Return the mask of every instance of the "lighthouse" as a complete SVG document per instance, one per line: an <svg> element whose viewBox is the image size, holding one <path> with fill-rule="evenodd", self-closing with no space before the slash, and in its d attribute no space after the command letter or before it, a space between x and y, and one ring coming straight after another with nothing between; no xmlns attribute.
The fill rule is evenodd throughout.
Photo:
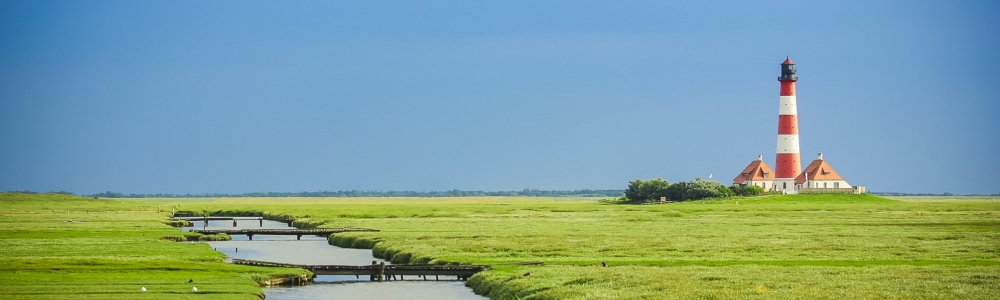
<svg viewBox="0 0 1000 300"><path fill-rule="evenodd" d="M781 75L777 78L780 83L777 146L775 166L773 170L763 161L762 155L748 165L733 181L733 186L757 186L764 190L793 194L802 193L850 193L859 194L866 193L866 186L852 186L837 173L823 157L822 153L803 170L801 166L795 85L797 81L796 71L794 62L787 57L781 64Z"/></svg>
<svg viewBox="0 0 1000 300"><path fill-rule="evenodd" d="M775 165L773 186L775 190L790 193L795 193L795 179L801 174L801 163L800 156L795 86L797 79L795 65L791 59L787 57L781 64L781 75L778 79L780 87L777 145L777 152Z"/></svg>

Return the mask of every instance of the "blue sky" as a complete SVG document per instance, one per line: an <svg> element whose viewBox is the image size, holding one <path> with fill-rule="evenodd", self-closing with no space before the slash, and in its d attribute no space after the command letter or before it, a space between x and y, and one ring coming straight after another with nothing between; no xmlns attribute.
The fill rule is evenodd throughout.
<svg viewBox="0 0 1000 300"><path fill-rule="evenodd" d="M689 1L696 3L555 1L364 1L0 1L0 190L149 193L235 193L256 191L381 190L487 190L624 188L629 179L662 177L672 182L708 176L726 184L760 153L773 166L776 141L779 63L789 54L799 69L798 97L802 156L808 163L819 151L852 184L866 185L870 191L1000 193L997 181L1000 111L1000 4L988 1Z"/></svg>

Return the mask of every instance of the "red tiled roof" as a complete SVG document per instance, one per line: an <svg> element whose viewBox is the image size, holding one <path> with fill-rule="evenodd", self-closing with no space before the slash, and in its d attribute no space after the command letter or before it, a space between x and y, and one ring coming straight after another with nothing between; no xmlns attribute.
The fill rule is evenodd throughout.
<svg viewBox="0 0 1000 300"><path fill-rule="evenodd" d="M773 181L774 172L768 165L761 160L755 160L748 165L733 181L733 184L741 184L747 181Z"/></svg>
<svg viewBox="0 0 1000 300"><path fill-rule="evenodd" d="M842 176L837 173L825 160L820 159L816 159L809 164L795 179L795 184L803 184L807 180L806 175L808 175L808 180L844 180Z"/></svg>

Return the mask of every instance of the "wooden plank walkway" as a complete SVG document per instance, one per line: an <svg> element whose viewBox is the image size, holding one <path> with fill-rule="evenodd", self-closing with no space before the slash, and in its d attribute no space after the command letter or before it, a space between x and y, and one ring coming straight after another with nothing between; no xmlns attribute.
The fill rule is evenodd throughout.
<svg viewBox="0 0 1000 300"><path fill-rule="evenodd" d="M284 267L308 269L316 275L368 275L371 281L394 280L405 280L405 275L409 275L416 280L429 280L427 276L434 276L434 280L439 280L441 276L456 276L456 280L466 280L474 274L489 269L491 266L481 265L388 265L384 263L368 265L308 265L290 264L262 261L239 259L233 259L233 264L273 267Z"/></svg>
<svg viewBox="0 0 1000 300"><path fill-rule="evenodd" d="M307 229L191 229L190 232L205 234L217 234L224 233L230 235L247 235L251 241L254 235L296 235L299 240L302 235L312 235L327 236L338 233L349 232L377 232L380 230L361 228L351 228L329 228Z"/></svg>

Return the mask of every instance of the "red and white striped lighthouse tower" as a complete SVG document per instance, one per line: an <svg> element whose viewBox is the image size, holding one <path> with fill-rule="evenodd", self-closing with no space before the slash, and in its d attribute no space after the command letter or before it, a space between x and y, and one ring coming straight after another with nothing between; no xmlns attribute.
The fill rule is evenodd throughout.
<svg viewBox="0 0 1000 300"><path fill-rule="evenodd" d="M777 152L775 168L774 186L775 190L796 193L795 179L801 172L801 163L800 156L795 86L797 79L795 65L787 56L781 66L781 76L777 79L780 83L779 114L777 144Z"/></svg>

